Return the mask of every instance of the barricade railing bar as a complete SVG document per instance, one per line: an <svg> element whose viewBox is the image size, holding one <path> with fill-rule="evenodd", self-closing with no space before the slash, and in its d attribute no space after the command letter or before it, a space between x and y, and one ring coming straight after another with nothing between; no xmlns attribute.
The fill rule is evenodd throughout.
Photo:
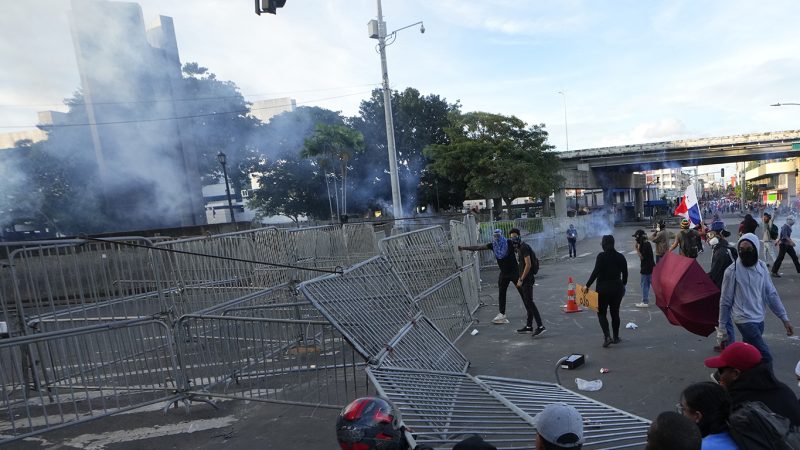
<svg viewBox="0 0 800 450"><path fill-rule="evenodd" d="M328 321L297 320L198 315L187 315L180 319L176 327L176 334L187 395L233 398L338 408L356 396L368 395L369 387L364 371L365 362Z"/></svg>
<svg viewBox="0 0 800 450"><path fill-rule="evenodd" d="M414 300L418 307L425 315L430 320L454 343L458 340L473 322L471 313L464 290L462 276L472 268L468 268L464 271L458 271L420 294Z"/></svg>
<svg viewBox="0 0 800 450"><path fill-rule="evenodd" d="M177 365L170 329L162 321L146 319L111 323L0 340L0 445L71 424L80 423L154 403L165 402L178 398Z"/></svg>
<svg viewBox="0 0 800 450"><path fill-rule="evenodd" d="M441 281L459 270L460 265L456 263L453 245L441 226L435 226L395 235L384 239L379 242L380 251L394 267L399 276L408 287L411 293L415 296Z"/></svg>

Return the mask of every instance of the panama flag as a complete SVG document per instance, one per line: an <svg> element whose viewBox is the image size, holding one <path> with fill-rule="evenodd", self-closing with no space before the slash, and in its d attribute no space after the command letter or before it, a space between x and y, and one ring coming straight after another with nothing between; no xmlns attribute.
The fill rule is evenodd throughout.
<svg viewBox="0 0 800 450"><path fill-rule="evenodd" d="M693 184L687 187L685 194L682 198L680 203L674 211L674 215L678 216L682 216L688 219L693 227L701 223L702 219L700 210L694 186Z"/></svg>

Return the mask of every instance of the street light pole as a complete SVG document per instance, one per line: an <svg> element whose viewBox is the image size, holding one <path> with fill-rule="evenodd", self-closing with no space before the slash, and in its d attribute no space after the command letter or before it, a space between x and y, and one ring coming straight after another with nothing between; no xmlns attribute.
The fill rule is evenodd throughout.
<svg viewBox="0 0 800 450"><path fill-rule="evenodd" d="M566 151L569 151L568 134L567 108L566 95L563 91L561 91L557 92L563 96L564 108L565 124L565 128L566 148Z"/></svg>
<svg viewBox="0 0 800 450"><path fill-rule="evenodd" d="M381 0L377 0L378 43L381 61L383 93L388 150L390 176L392 196L393 212L395 219L402 217L402 209L395 143L391 98L391 93L389 84L386 51L386 25L383 21Z"/></svg>
<svg viewBox="0 0 800 450"><path fill-rule="evenodd" d="M786 102L788 103L779 103L771 104L770 106L776 107L785 106L800 106L800 103L790 102Z"/></svg>
<svg viewBox="0 0 800 450"><path fill-rule="evenodd" d="M231 223L235 223L235 219L234 210L231 197L229 184L226 167L226 156L224 152L219 152L217 156L218 162L222 165L225 184L227 198L229 209L231 216Z"/></svg>

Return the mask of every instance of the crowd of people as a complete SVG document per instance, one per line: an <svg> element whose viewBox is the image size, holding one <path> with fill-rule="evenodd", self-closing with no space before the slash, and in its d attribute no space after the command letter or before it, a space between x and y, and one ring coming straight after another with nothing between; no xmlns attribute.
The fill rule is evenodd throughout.
<svg viewBox="0 0 800 450"><path fill-rule="evenodd" d="M692 224L684 218L677 233L672 233L662 219L650 234L638 229L632 236L639 261L642 299L635 307L650 308L650 294L653 271L669 251L694 259L709 245L712 252L709 278L721 290L717 334L719 355L705 359L705 367L714 370L711 381L692 383L682 391L675 411L666 411L658 415L652 423L647 434L647 450L677 449L720 450L754 448L752 439L758 441L761 430L752 435L747 418L760 410L772 415L787 427L800 427L800 402L790 387L775 378L772 365L773 356L763 338L765 317L767 308L782 321L787 335L792 336L794 329L771 278L781 276L779 270L784 257L788 254L800 274L800 265L791 236L794 216L786 216L780 229L775 222L781 211L768 211L749 204L743 209L760 215L761 223L749 212L739 224L736 243L729 241L731 234L717 213L737 211L739 205L734 202L711 202L704 206L713 217L709 223ZM531 246L522 241L520 230L513 228L506 239L501 229L494 230L492 242L474 246L459 246L459 250L492 251L499 267L498 284L499 313L492 321L495 325L509 323L506 311L508 285L514 283L527 312L525 325L516 332L538 336L547 331L533 297L533 288L539 262ZM602 348L620 343L620 306L627 289L628 267L625 256L616 250L614 235L605 235L601 240L602 251L597 255L594 267L585 285L587 291L595 282L598 296L598 321L603 334ZM537 433L534 438L537 449L581 448L584 442L582 416L573 406L553 402L535 417ZM354 436L366 436L370 433L354 433L347 425L348 407L342 413L337 429L341 448L405 448L388 446L349 446L344 441ZM478 436L470 436L454 446L454 450L496 448ZM577 230L571 225L566 233L570 259L577 257ZM800 381L800 361L795 372ZM742 340L736 343L736 329ZM402 434L383 433L388 437ZM800 430L795 435L800 444Z"/></svg>

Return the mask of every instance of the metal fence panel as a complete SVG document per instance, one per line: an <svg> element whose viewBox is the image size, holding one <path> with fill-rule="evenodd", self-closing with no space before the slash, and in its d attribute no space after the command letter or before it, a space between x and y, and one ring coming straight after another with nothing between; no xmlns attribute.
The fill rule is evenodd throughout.
<svg viewBox="0 0 800 450"><path fill-rule="evenodd" d="M270 319L199 315L183 316L176 326L176 335L187 394L279 402L340 408L351 399L368 393L368 383L363 371L364 361L329 323L324 321Z"/></svg>
<svg viewBox="0 0 800 450"><path fill-rule="evenodd" d="M476 378L530 416L536 416L548 403L563 402L574 406L582 415L584 422L584 449L614 449L635 447L642 448L646 442L646 435L650 421L604 404L574 392L555 384L513 379L480 376Z"/></svg>
<svg viewBox="0 0 800 450"><path fill-rule="evenodd" d="M378 243L382 253L393 266L402 280L407 286L412 295L416 296L430 288L459 270L459 266L455 259L455 251L441 226L435 226L419 230L395 235L384 239Z"/></svg>
<svg viewBox="0 0 800 450"><path fill-rule="evenodd" d="M470 294L465 293L462 277L463 273L457 272L414 299L418 307L424 314L429 319L445 334L450 341L456 342L473 322L472 316L467 300Z"/></svg>
<svg viewBox="0 0 800 450"><path fill-rule="evenodd" d="M370 368L368 372L379 393L388 397L400 409L404 423L413 430L416 443L424 443L437 448L451 448L453 444L471 434L479 434L499 449L535 449L535 427L533 418L550 403L563 402L572 405L581 412L584 420L584 449L612 449L642 447L645 443L649 421L619 410L554 384L493 377L473 377L467 374Z"/></svg>
<svg viewBox="0 0 800 450"><path fill-rule="evenodd" d="M340 274L321 277L301 284L298 289L344 334L348 337L358 351L367 359L373 359L418 312L403 283L386 260L380 257L374 257L347 270Z"/></svg>
<svg viewBox="0 0 800 450"><path fill-rule="evenodd" d="M376 359L379 367L388 366L402 368L456 372L465 372L469 364L465 356L453 345L451 341L424 316L420 315L404 327L393 340L388 343L383 351Z"/></svg>
<svg viewBox="0 0 800 450"><path fill-rule="evenodd" d="M9 312L22 320L26 325L39 331L49 331L83 326L90 323L130 319L164 313L172 309L172 304L164 293L167 287L159 278L147 248L135 247L126 244L149 246L149 241L143 238L119 238L103 242L80 240L59 241L50 245L40 245L18 249L9 254L10 275L2 278L4 292L13 292L13 305L9 302Z"/></svg>
<svg viewBox="0 0 800 450"><path fill-rule="evenodd" d="M380 370L369 368L368 373L378 392L391 400L400 411L404 423L413 430L415 444L426 444L437 449L450 449L456 443L472 434L479 434L499 449L535 449L535 429L530 418L520 414L478 383L468 374L420 371Z"/></svg>
<svg viewBox="0 0 800 450"><path fill-rule="evenodd" d="M50 430L150 404L177 398L177 368L170 330L164 323L154 320L134 320L0 340L0 444Z"/></svg>
<svg viewBox="0 0 800 450"><path fill-rule="evenodd" d="M477 254L472 252L456 251L456 262L461 266L463 271L460 277L462 283L462 287L470 313L474 313L481 305L479 294L480 286L480 272ZM474 217L469 215L465 217L463 222L451 221L450 230L453 248L457 248L460 246L468 246L477 245L477 242L473 239L477 232L476 228L470 233L469 226L469 218L473 218L473 222L471 226L474 227Z"/></svg>

